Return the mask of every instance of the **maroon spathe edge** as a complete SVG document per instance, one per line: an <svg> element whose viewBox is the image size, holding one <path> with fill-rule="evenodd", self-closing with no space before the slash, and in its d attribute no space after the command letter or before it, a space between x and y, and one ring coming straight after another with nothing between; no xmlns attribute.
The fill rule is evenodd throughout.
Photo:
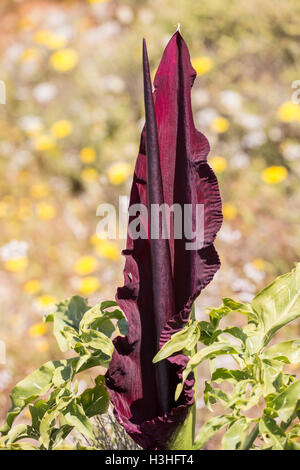
<svg viewBox="0 0 300 470"><path fill-rule="evenodd" d="M166 47L154 81L155 91L152 95L152 90L146 46L144 41L143 55L146 124L142 133L139 153L136 164L131 191L130 204L144 204L149 210L150 204L192 204L204 204L204 244L202 250L186 251L186 239L178 240L171 235L170 240L132 239L128 234L126 249L122 252L126 258L124 272L124 286L118 289L116 300L125 313L129 323L128 337L115 339L115 351L106 377L116 417L136 442L146 449L164 449L179 425L184 421L189 407L193 402L193 374L189 376L184 385L183 391L178 401L174 402L174 393L187 360L183 354L177 354L158 365L153 365L152 360L158 349L186 324L194 301L204 287L210 282L220 265L219 259L212 243L222 223L221 201L216 177L207 163L209 145L206 137L195 129L191 105L191 88L196 74L191 65L188 49L180 33L176 31ZM141 226L148 234L148 222L141 217ZM149 225L151 231L151 218Z"/></svg>

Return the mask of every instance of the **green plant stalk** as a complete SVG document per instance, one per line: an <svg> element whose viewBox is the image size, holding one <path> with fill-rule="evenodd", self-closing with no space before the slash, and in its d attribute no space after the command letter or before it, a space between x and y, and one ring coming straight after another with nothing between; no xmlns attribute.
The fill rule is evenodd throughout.
<svg viewBox="0 0 300 470"><path fill-rule="evenodd" d="M253 444L255 440L258 435L259 431L259 427L258 423L257 423L249 434L246 439L243 447L242 450L249 450Z"/></svg>
<svg viewBox="0 0 300 470"><path fill-rule="evenodd" d="M197 398L197 385L198 380L197 379L197 369L194 373L194 403L192 407L192 416L193 420L192 425L192 444L194 445L195 438L196 432L196 426ZM195 305L193 304L191 312L191 320L195 321L196 320L195 309ZM192 355L195 355L197 352L197 342L193 351Z"/></svg>
<svg viewBox="0 0 300 470"><path fill-rule="evenodd" d="M177 430L173 436L168 446L168 450L192 450L194 445L196 432L196 413L197 391L197 372L195 373L194 392L194 404L190 408L187 416L184 422ZM195 308L193 303L191 314L191 320L195 320ZM196 354L197 350L197 343L193 351L192 350L192 355Z"/></svg>

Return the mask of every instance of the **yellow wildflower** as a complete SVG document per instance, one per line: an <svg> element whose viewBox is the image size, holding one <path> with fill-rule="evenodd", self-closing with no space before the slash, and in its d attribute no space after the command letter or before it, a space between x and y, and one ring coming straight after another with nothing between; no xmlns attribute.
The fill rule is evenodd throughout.
<svg viewBox="0 0 300 470"><path fill-rule="evenodd" d="M270 166L262 171L261 173L261 177L264 182L268 184L276 184L280 183L286 179L288 175L287 169L285 167L281 166Z"/></svg>
<svg viewBox="0 0 300 470"><path fill-rule="evenodd" d="M91 4L102 3L107 3L111 0L86 0L89 1L87 2Z"/></svg>
<svg viewBox="0 0 300 470"><path fill-rule="evenodd" d="M112 165L111 165L107 171L107 175L109 180L111 184L115 185L119 185L125 182L126 178L127 179L131 172L131 167L128 163L124 162L119 162Z"/></svg>
<svg viewBox="0 0 300 470"><path fill-rule="evenodd" d="M73 127L71 122L67 120L62 120L55 122L51 127L51 131L54 136L59 139L65 138L71 134L72 130Z"/></svg>
<svg viewBox="0 0 300 470"><path fill-rule="evenodd" d="M41 151L47 151L53 149L55 146L55 141L53 137L50 135L44 134L37 136L34 140L34 146L36 150Z"/></svg>
<svg viewBox="0 0 300 470"><path fill-rule="evenodd" d="M27 258L13 258L6 261L5 261L4 265L5 269L11 272L19 272L23 271L27 268L28 262Z"/></svg>
<svg viewBox="0 0 300 470"><path fill-rule="evenodd" d="M37 206L37 213L38 217L42 220L49 220L55 217L56 213L56 210L54 206L53 205L46 202L40 202Z"/></svg>
<svg viewBox="0 0 300 470"><path fill-rule="evenodd" d="M95 292L96 291L100 288L100 283L97 277L91 276L90 276L80 280L79 288L79 292L83 295L88 295Z"/></svg>
<svg viewBox="0 0 300 470"><path fill-rule="evenodd" d="M54 304L55 304L56 300L53 296L45 294L40 296L36 299L38 306L43 308L48 307Z"/></svg>
<svg viewBox="0 0 300 470"><path fill-rule="evenodd" d="M82 275L87 275L92 273L98 268L98 264L99 264L96 258L92 256L84 256L80 258L79 258L75 264L74 269L77 274Z"/></svg>
<svg viewBox="0 0 300 470"><path fill-rule="evenodd" d="M211 123L210 126L212 130L218 133L224 133L228 130L229 126L229 121L225 118L220 116L215 118L214 118Z"/></svg>
<svg viewBox="0 0 300 470"><path fill-rule="evenodd" d="M287 123L290 123L294 121L300 122L300 106L297 104L290 101L283 103L279 108L277 112L277 115L280 121Z"/></svg>
<svg viewBox="0 0 300 470"><path fill-rule="evenodd" d="M213 66L213 62L211 58L206 56L201 56L192 60L192 65L195 70L198 76L206 73L210 71L211 70Z"/></svg>
<svg viewBox="0 0 300 470"><path fill-rule="evenodd" d="M92 163L96 158L96 154L95 150L91 147L86 147L82 148L79 155L80 159L83 163Z"/></svg>
<svg viewBox="0 0 300 470"><path fill-rule="evenodd" d="M223 215L225 220L232 220L236 218L237 214L237 209L233 204L229 203L224 203L223 208Z"/></svg>
<svg viewBox="0 0 300 470"><path fill-rule="evenodd" d="M89 182L95 181L98 179L99 175L97 170L93 168L85 168L81 173L81 177L84 181Z"/></svg>
<svg viewBox="0 0 300 470"><path fill-rule="evenodd" d="M30 337L35 338L45 335L47 331L47 326L46 324L42 322L38 322L30 327L28 332Z"/></svg>
<svg viewBox="0 0 300 470"><path fill-rule="evenodd" d="M65 48L53 53L50 57L50 63L53 68L58 72L62 73L67 72L71 70L77 65L78 61L78 56L76 51L70 48Z"/></svg>
<svg viewBox="0 0 300 470"><path fill-rule="evenodd" d="M34 37L34 41L38 44L45 46L52 50L58 49L63 47L66 45L66 41L63 37L53 33L52 31L48 30L40 30L35 33Z"/></svg>
<svg viewBox="0 0 300 470"><path fill-rule="evenodd" d="M37 60L39 59L41 55L39 50L35 48L29 48L24 50L21 56L21 60L24 61L32 61Z"/></svg>
<svg viewBox="0 0 300 470"><path fill-rule="evenodd" d="M107 239L107 235L103 233L104 234L93 234L90 238L90 243L95 246L99 245L103 240Z"/></svg>
<svg viewBox="0 0 300 470"><path fill-rule="evenodd" d="M266 264L264 260L260 258L257 258L253 260L252 264L256 270L263 271L265 268L265 264Z"/></svg>
<svg viewBox="0 0 300 470"><path fill-rule="evenodd" d="M48 185L44 183L39 183L32 185L30 188L30 195L35 198L40 199L38 198L43 198L48 196L50 192L50 189Z"/></svg>
<svg viewBox="0 0 300 470"><path fill-rule="evenodd" d="M26 17L21 18L19 22L18 27L21 30L28 30L32 29L35 25L35 23L34 19L28 16L24 16Z"/></svg>
<svg viewBox="0 0 300 470"><path fill-rule="evenodd" d="M217 173L221 173L225 171L227 167L227 162L225 158L221 156L213 156L209 161L210 165L215 172Z"/></svg>
<svg viewBox="0 0 300 470"><path fill-rule="evenodd" d="M115 261L119 258L120 254L119 252L119 248L117 244L111 241L107 240L104 241L98 245L96 245L95 250L98 255L103 258L109 259Z"/></svg>
<svg viewBox="0 0 300 470"><path fill-rule="evenodd" d="M33 279L26 282L23 287L24 291L25 292L29 294L35 294L39 292L41 287L40 286L40 281L36 279Z"/></svg>

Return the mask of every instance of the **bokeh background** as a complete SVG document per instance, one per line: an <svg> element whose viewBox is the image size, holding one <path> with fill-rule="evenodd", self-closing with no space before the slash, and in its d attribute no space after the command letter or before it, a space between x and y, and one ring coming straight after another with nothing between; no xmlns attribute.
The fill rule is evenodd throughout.
<svg viewBox="0 0 300 470"><path fill-rule="evenodd" d="M0 104L0 339L6 343L6 364L0 364L0 421L9 406L8 393L15 383L43 362L60 356L50 332L42 321L43 315L54 307L55 301L76 294L88 296L91 304L114 297L117 286L122 284L123 261L120 252L126 242L103 240L96 237L97 207L102 202L117 204L119 195L128 195L144 117L141 64L141 42L143 36L147 37L151 68L154 74L164 47L180 22L183 35L189 46L193 65L198 74L192 94L196 126L208 137L211 147L209 161L218 176L224 204L224 223L216 244L222 261L222 268L197 301L197 316L204 319L206 306L219 306L222 297L229 296L242 301L250 301L256 292L278 275L287 272L300 257L300 187L300 105L292 102L292 83L300 78L300 0L139 0L1 1L0 60L0 79L6 83L6 104ZM286 329L287 337L297 337L300 327L294 324ZM206 417L203 402L198 400L200 418Z"/></svg>

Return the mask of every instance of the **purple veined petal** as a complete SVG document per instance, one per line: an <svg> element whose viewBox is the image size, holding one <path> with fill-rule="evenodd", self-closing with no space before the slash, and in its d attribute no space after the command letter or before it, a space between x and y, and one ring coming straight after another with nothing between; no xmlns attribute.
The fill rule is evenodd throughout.
<svg viewBox="0 0 300 470"><path fill-rule="evenodd" d="M191 102L191 90L196 74L191 64L188 48L178 30L172 37L165 50L155 78L153 96L145 41L143 49L146 124L142 134L131 190L130 204L143 203L149 210L150 204L189 204L194 208L198 204L204 204L204 234L203 247L199 250L186 250L186 238L176 239L171 235L169 240L138 239L134 240L128 235L126 249L122 252L126 258L124 272L124 286L117 290L116 300L125 313L129 323L128 337L115 339L115 351L106 377L116 417L135 441L145 449L164 449L179 425L183 422L187 415L188 407L193 404L193 374L189 376L184 385L183 391L178 401L174 401L175 389L187 360L183 354L175 354L158 367L152 363L152 359L162 345L188 321L193 302L211 280L221 264L213 243L222 222L221 200L216 177L207 163L209 145L205 136L196 130L193 121Z"/></svg>

